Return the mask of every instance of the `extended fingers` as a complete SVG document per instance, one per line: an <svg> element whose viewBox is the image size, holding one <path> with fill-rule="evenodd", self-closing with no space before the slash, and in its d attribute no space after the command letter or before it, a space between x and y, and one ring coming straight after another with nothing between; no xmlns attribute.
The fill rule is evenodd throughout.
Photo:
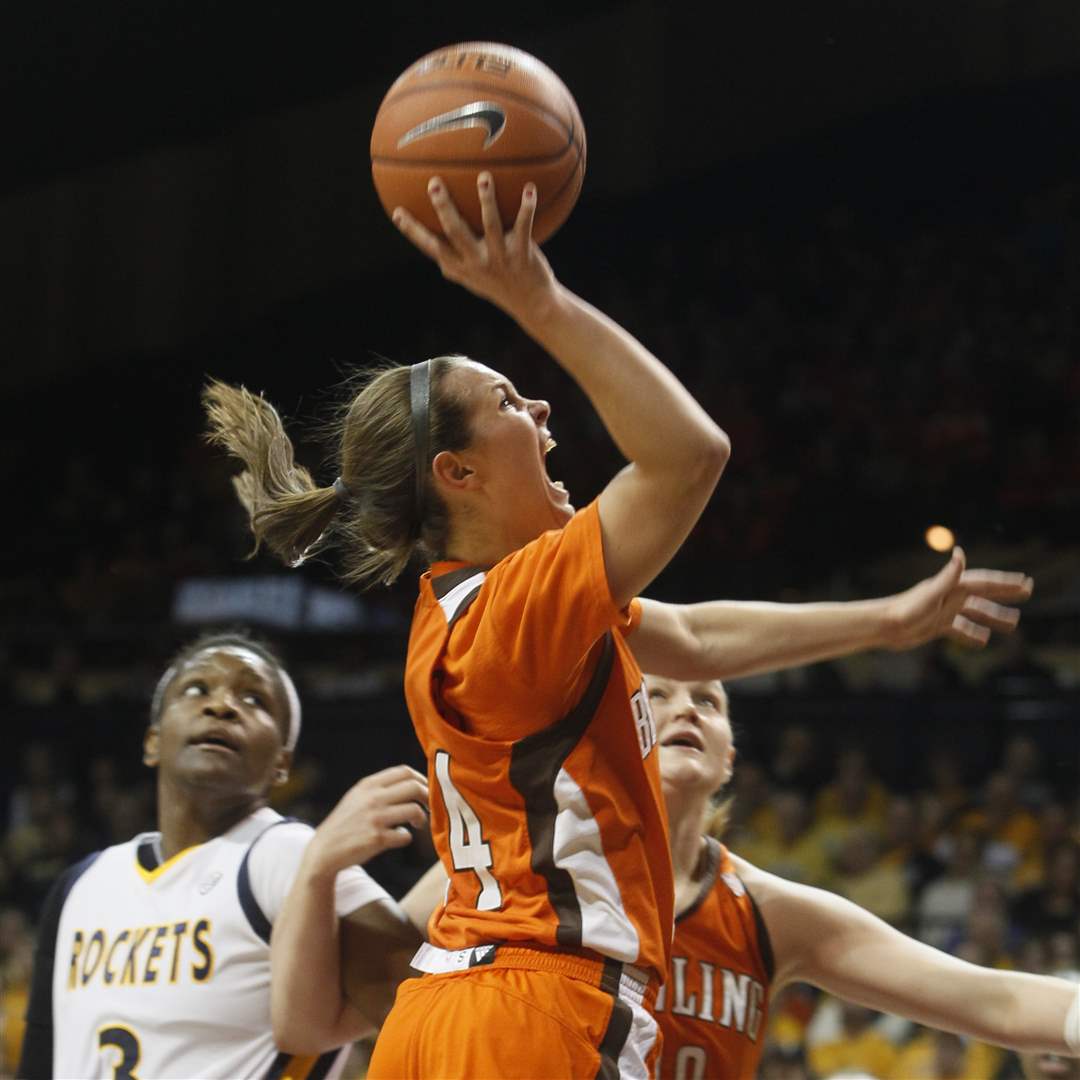
<svg viewBox="0 0 1080 1080"><path fill-rule="evenodd" d="M501 253L504 247L504 233L501 217L496 198L494 180L489 172L481 172L477 178L477 186L484 232L484 238L490 254Z"/></svg>
<svg viewBox="0 0 1080 1080"><path fill-rule="evenodd" d="M410 766L402 764L385 768L365 779L384 785L394 784L402 780L411 778L422 782L426 785L427 781L425 775Z"/></svg>
<svg viewBox="0 0 1080 1080"><path fill-rule="evenodd" d="M448 244L429 230L402 207L397 207L393 212L392 221L405 236L424 254L440 264L453 254Z"/></svg>
<svg viewBox="0 0 1080 1080"><path fill-rule="evenodd" d="M954 618L947 633L950 638L962 644L977 647L985 646L989 640L991 635L990 629L975 622L963 615L957 614Z"/></svg>
<svg viewBox="0 0 1080 1080"><path fill-rule="evenodd" d="M1020 602L1030 597L1033 590L1033 579L1023 573L998 571L985 569L972 569L964 572L960 579L960 585L971 592L988 599Z"/></svg>
<svg viewBox="0 0 1080 1080"><path fill-rule="evenodd" d="M512 231L515 242L520 245L519 250L527 250L530 243L536 207L536 197L537 193L535 184L528 182L523 189L521 203Z"/></svg>
<svg viewBox="0 0 1080 1080"><path fill-rule="evenodd" d="M1008 632L1016 628L1020 618L1020 611L1016 608L1002 605L981 596L970 596L961 608L961 614L972 621L998 632Z"/></svg>
<svg viewBox="0 0 1080 1080"><path fill-rule="evenodd" d="M432 177L428 185L428 194L443 231L451 247L462 257L466 256L474 252L477 246L477 239L469 226L461 216L443 181L438 177Z"/></svg>

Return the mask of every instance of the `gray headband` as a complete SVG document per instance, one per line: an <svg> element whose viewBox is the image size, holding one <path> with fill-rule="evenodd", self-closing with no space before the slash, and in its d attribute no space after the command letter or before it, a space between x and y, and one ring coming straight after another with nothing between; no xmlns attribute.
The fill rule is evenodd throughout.
<svg viewBox="0 0 1080 1080"><path fill-rule="evenodd" d="M430 361L426 360L412 366L410 374L410 402L414 436L416 481L415 494L416 525L418 533L423 526L423 512L429 449L430 365Z"/></svg>

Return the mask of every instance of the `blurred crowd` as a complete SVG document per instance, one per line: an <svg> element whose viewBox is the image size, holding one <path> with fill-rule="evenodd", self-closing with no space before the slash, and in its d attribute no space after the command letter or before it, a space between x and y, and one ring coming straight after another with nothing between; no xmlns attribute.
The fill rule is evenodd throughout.
<svg viewBox="0 0 1080 1080"><path fill-rule="evenodd" d="M1050 782L1042 747L1029 733L1015 733L1004 742L995 768L983 775L969 776L963 746L927 749L922 770L903 790L891 789L875 771L866 750L853 747L823 758L820 739L807 726L795 724L781 728L772 754L760 761L740 761L735 774L734 820L726 841L749 861L786 878L838 892L911 936L978 965L1040 972L1080 971L1080 796L1075 755L1057 785ZM886 1080L988 1080L1015 1075L1015 1060L1003 1051L960 1038L933 1033L799 986L782 993L773 1005L764 1077L830 1076L845 1069Z"/></svg>

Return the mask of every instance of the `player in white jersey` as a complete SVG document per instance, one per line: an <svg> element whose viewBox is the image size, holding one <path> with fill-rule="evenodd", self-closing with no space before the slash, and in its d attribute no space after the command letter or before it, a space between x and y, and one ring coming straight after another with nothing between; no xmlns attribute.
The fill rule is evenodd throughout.
<svg viewBox="0 0 1080 1080"><path fill-rule="evenodd" d="M320 1052L300 1058L275 1044L271 1021L270 933L306 851L342 842L333 812L319 831L284 818L266 805L270 787L286 781L300 727L300 707L292 681L272 651L242 634L205 637L182 650L157 686L145 741L144 762L158 770L158 831L91 855L60 876L42 913L20 1077L291 1077L295 1080L337 1076L351 1042L379 1023L421 937L404 912L357 864L338 874L332 892L339 923L316 960L333 976L326 1010L312 1043ZM409 841L407 826L425 825L426 784L422 776L405 765L363 779L339 803L361 827L351 830L352 864Z"/></svg>

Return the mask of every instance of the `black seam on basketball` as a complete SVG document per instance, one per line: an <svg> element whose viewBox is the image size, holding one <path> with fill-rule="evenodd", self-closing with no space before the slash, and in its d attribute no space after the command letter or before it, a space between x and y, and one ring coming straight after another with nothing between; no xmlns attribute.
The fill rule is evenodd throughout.
<svg viewBox="0 0 1080 1080"><path fill-rule="evenodd" d="M372 156L371 161L373 165L392 166L404 168L420 167L438 167L442 168L473 167L499 168L506 166L536 165L557 163L567 156L567 150L573 147L565 147L558 154L540 157L502 158L498 159L404 159ZM577 157L580 161L580 152Z"/></svg>
<svg viewBox="0 0 1080 1080"><path fill-rule="evenodd" d="M402 98L431 90L464 89L484 91L493 96L501 95L516 102L528 106L534 113L552 118L566 134L568 143L573 142L574 128L574 119L572 115L569 129L562 119L531 99L515 92L501 87L493 88L492 84L467 82L442 82L438 83L429 83L404 89L393 96L385 99L379 107L379 114L388 105Z"/></svg>
<svg viewBox="0 0 1080 1080"><path fill-rule="evenodd" d="M579 186L579 191L583 180L584 169L579 169L581 162L581 154L579 149L574 165L570 172L563 182L559 189L545 199L545 203L552 203L557 201L561 196L575 176L580 177Z"/></svg>

